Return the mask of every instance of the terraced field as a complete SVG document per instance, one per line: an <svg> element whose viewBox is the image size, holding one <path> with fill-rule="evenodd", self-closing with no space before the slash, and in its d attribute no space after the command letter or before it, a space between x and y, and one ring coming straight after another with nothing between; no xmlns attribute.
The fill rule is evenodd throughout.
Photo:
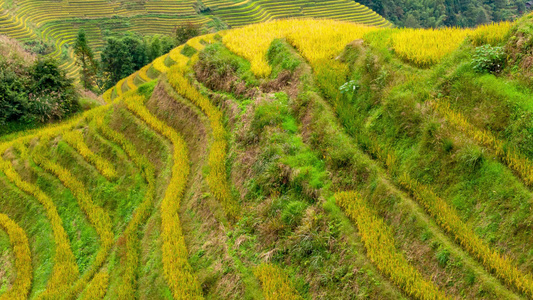
<svg viewBox="0 0 533 300"><path fill-rule="evenodd" d="M159 34L171 35L176 26L188 23L204 25L207 31L214 17L218 18L231 27L235 27L274 19L306 16L310 17L340 19L380 26L391 26L388 22L364 6L349 0L308 1L252 0L236 3L222 0L206 1L201 5L196 1L152 1L141 2L119 1L111 2L102 0L80 1L56 1L16 0L10 1L0 0L0 33L24 41L36 38L51 42L56 47L50 55L60 60L64 69L73 77L77 77L79 73L71 47L77 36L78 30L82 28L86 31L90 46L98 53L106 41L103 34L107 29L112 32L131 31L148 35Z"/></svg>
<svg viewBox="0 0 533 300"><path fill-rule="evenodd" d="M469 59L477 44L506 44L506 33L519 25L504 23L472 29L406 30L364 26L344 21L301 19L263 23L194 38L124 79L103 95L108 103L62 123L44 129L2 137L0 144L0 238L2 271L0 283L1 299L162 299L311 299L322 298L351 299L354 295L374 299L533 299L531 213L533 156L519 126L530 109L531 91L504 77L471 73ZM504 130L497 122L498 106L517 109L501 115L509 126ZM463 88L456 78L473 81ZM482 110L491 117L488 121L476 113Z"/></svg>

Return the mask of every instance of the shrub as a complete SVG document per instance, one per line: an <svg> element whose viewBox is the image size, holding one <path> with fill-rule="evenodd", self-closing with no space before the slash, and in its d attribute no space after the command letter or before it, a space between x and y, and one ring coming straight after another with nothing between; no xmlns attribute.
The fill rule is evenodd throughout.
<svg viewBox="0 0 533 300"><path fill-rule="evenodd" d="M436 253L436 256L437 260L441 266L444 266L448 264L450 257L450 253L448 249L442 248Z"/></svg>
<svg viewBox="0 0 533 300"><path fill-rule="evenodd" d="M276 39L272 41L272 42L267 52L267 58L269 63L273 66L279 66L283 70L287 70L293 72L298 68L300 64L300 60L297 59L291 52L287 44L280 39ZM280 72L275 72L274 76Z"/></svg>
<svg viewBox="0 0 533 300"><path fill-rule="evenodd" d="M175 31L175 35L177 44L179 45L183 44L193 37L197 36L201 33L200 26L190 22L188 23L183 25L176 28Z"/></svg>
<svg viewBox="0 0 533 300"><path fill-rule="evenodd" d="M495 47L488 45L484 45L476 48L475 53L472 60L472 65L475 71L482 73L488 72L493 74L501 72L504 67L505 63L505 53L503 47Z"/></svg>
<svg viewBox="0 0 533 300"><path fill-rule="evenodd" d="M191 57L195 54L197 53L197 51L196 49L192 47L187 44L185 44L181 52L180 53L190 58Z"/></svg>
<svg viewBox="0 0 533 300"><path fill-rule="evenodd" d="M45 122L62 119L80 110L77 92L73 85L73 81L67 77L64 71L60 70L57 62L47 59L40 59L29 65L19 60L9 60L0 56L0 125L4 125L7 123L24 123Z"/></svg>
<svg viewBox="0 0 533 300"><path fill-rule="evenodd" d="M467 169L474 170L480 168L484 160L484 153L483 149L477 146L467 146L467 147L461 150L459 156L461 161Z"/></svg>
<svg viewBox="0 0 533 300"><path fill-rule="evenodd" d="M292 201L287 204L287 205L283 211L281 216L284 223L288 225L294 225L298 224L307 206L306 203L299 201Z"/></svg>

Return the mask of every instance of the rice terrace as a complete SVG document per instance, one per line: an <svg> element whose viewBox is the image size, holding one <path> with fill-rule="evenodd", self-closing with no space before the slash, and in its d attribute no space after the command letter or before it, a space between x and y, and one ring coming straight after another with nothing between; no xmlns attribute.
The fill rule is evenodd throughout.
<svg viewBox="0 0 533 300"><path fill-rule="evenodd" d="M533 299L533 22L532 3L520 0L490 1L410 1L194 0L0 0L0 299Z"/></svg>

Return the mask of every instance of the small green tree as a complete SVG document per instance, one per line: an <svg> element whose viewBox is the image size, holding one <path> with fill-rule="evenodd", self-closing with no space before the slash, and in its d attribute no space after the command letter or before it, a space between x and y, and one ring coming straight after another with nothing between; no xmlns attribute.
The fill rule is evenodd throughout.
<svg viewBox="0 0 533 300"><path fill-rule="evenodd" d="M80 74L80 79L82 84L84 88L91 90L94 88L95 81L95 77L98 71L98 62L94 59L94 54L88 43L85 31L82 29L80 29L74 47L74 52L77 58L77 64L81 67Z"/></svg>
<svg viewBox="0 0 533 300"><path fill-rule="evenodd" d="M162 53L161 41L158 36L154 36L152 39L150 47L149 56L150 57L149 60L151 61L155 59L161 55Z"/></svg>
<svg viewBox="0 0 533 300"><path fill-rule="evenodd" d="M200 26L195 24L191 22L186 23L186 24L176 27L175 31L176 43L178 45L184 44L186 42L190 39L201 34Z"/></svg>
<svg viewBox="0 0 533 300"><path fill-rule="evenodd" d="M108 79L104 85L104 89L107 89L111 87L123 78L134 72L134 65L132 57L125 43L120 39L112 37L107 40L106 46L101 54L101 61L103 76Z"/></svg>
<svg viewBox="0 0 533 300"><path fill-rule="evenodd" d="M101 65L102 71L101 75L104 81L104 82L98 82L100 87L103 83L104 89L112 88L119 80L128 76L145 65L146 65L148 57L147 53L148 51L146 43L138 36L128 32L125 36L119 38L117 37L111 37L107 39L107 43L101 54Z"/></svg>

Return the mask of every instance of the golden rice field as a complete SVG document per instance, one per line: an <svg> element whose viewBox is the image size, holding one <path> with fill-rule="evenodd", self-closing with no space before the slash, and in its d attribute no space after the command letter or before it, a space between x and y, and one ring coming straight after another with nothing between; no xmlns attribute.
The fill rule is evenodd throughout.
<svg viewBox="0 0 533 300"><path fill-rule="evenodd" d="M513 202L513 190L531 196L532 158L521 148L511 146L505 135L471 121L472 115L459 109L453 99L428 92L412 106L405 104L417 87L433 80L433 72L442 61L450 63L456 50L504 42L513 23L491 24L472 29L390 29L383 23L356 24L349 13L338 20L285 19L250 25L196 37L125 78L103 94L106 104L57 124L0 138L0 248L0 264L6 268L0 275L0 299L411 299L528 299L533 297L532 259L529 216L511 215L516 237L490 230L489 212L527 211L530 201ZM257 21L272 20L285 10L319 13L327 7L310 7L302 2L285 3L282 10L275 9L282 1L209 1L203 3L240 26L240 14L253 13ZM69 7L88 8L80 17L97 18L98 11L121 16L165 13L153 2L129 4L117 2L109 6L70 1L52 14L35 16L40 25L64 16ZM485 193L474 188L491 172L508 174L512 181L499 199L496 191L467 210L458 203L450 173L465 177L464 193ZM433 168L450 168L431 181L415 165L424 159L413 154L425 150L454 155ZM471 164L490 164L496 171L484 169L474 171L452 165L454 158ZM30 17L32 10L51 5L27 0L17 13ZM169 10L195 16L196 12L187 4L168 2ZM418 137L444 144L434 151L427 143L411 147ZM394 136L380 121L389 117L398 129ZM367 91L384 91L383 98L357 98ZM186 45L199 51L190 57L181 53ZM274 51L285 51L280 63L270 57ZM353 83L348 99L342 87ZM470 147L479 147L483 160ZM404 144L393 142L402 134ZM336 8L342 7L343 1L333 1ZM290 72L291 60L299 62ZM205 62L209 70L198 67Z"/></svg>

